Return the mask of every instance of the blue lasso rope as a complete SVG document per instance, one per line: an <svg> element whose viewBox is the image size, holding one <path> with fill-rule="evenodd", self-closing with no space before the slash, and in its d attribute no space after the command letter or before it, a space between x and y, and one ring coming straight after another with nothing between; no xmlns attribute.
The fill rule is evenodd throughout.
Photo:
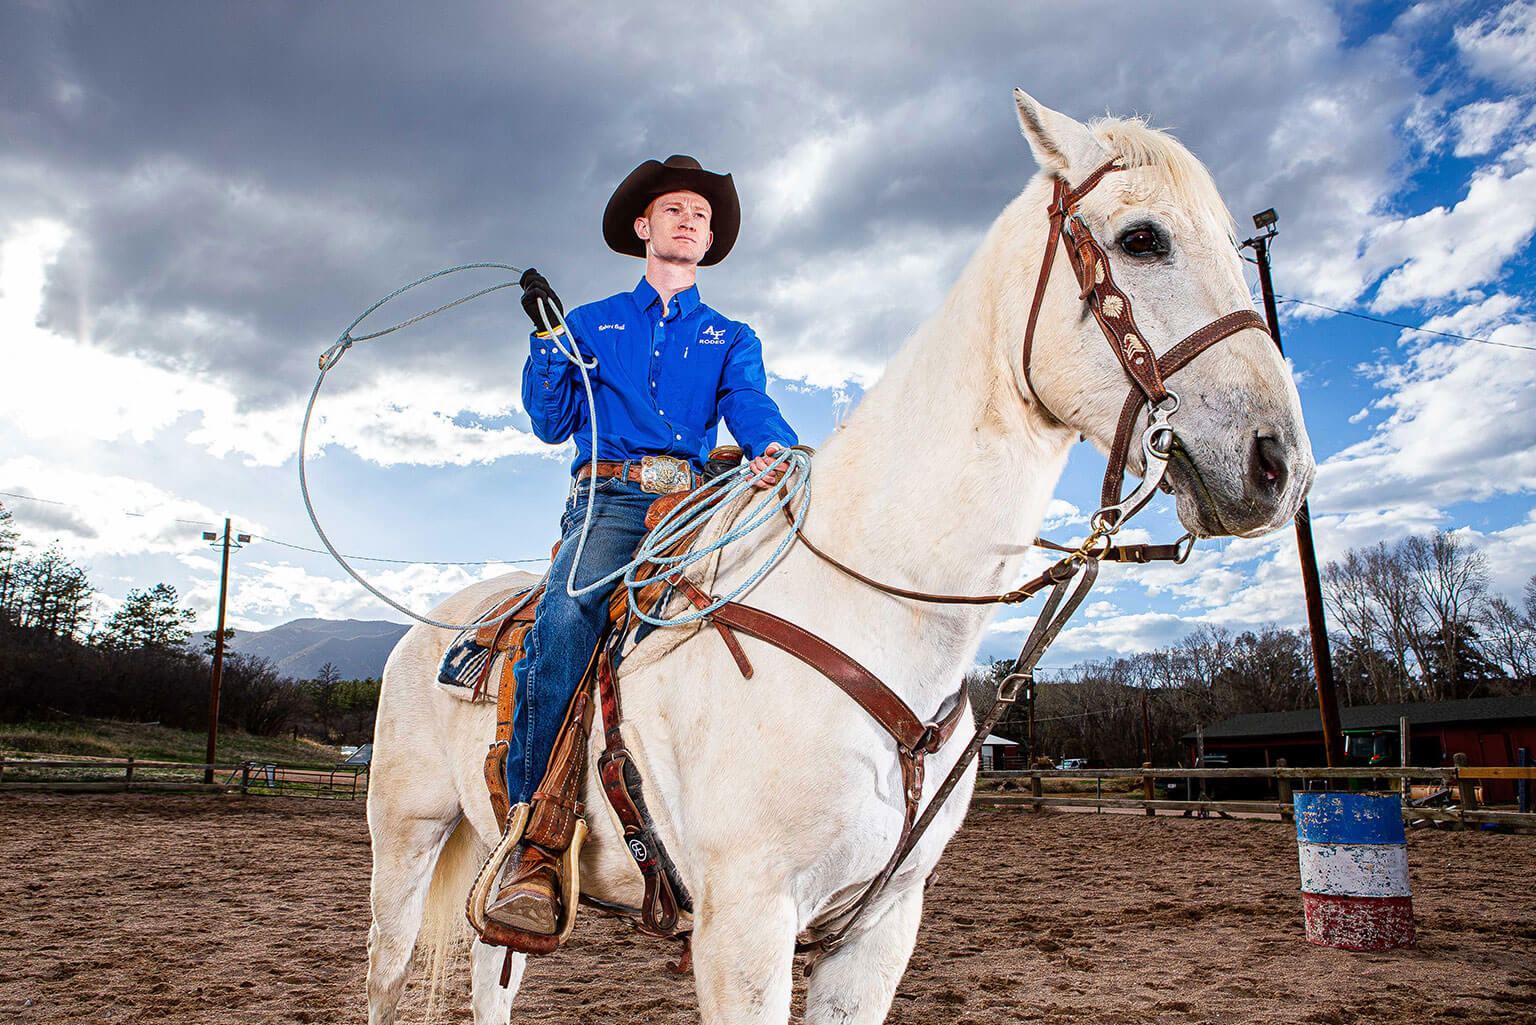
<svg viewBox="0 0 1536 1025"><path fill-rule="evenodd" d="M776 490L776 498L760 504L744 522L703 547L668 557L659 553L724 506L752 489L754 476L747 465L713 479L698 489L725 488L719 503L691 502L670 510L641 544L633 560L601 579L579 589L575 587L575 579L591 523L597 476L590 475L587 506L576 554L566 585L567 594L575 598L622 577L631 611L644 622L657 626L680 626L703 618L751 588L780 560L797 533L791 529L768 559L742 584L725 597L714 599L708 607L673 617L656 617L637 607L636 592L655 581L637 579L635 573L649 561L681 572L757 529L787 505L795 503L793 524L798 530L810 506L810 460L807 452L789 447L776 454L765 474L782 469L786 474L785 487ZM520 277L524 269L505 264L487 262L460 265L431 273L394 290L365 309L318 358L319 373L304 412L299 442L298 469L302 497L312 525L329 554L359 584L390 607L416 621L444 629L460 630L479 629L502 623L525 606L536 587L503 615L467 624L444 623L421 615L390 598L358 573L335 548L318 521L308 489L306 466L307 434L317 398L326 377L353 343L379 338L487 294L520 284L518 280L505 281L476 291L388 327L357 337L350 333L372 313L410 289L443 276L474 269L500 269ZM549 320L549 307L541 299L539 306L549 343L579 369L587 396L594 463L598 457L598 429L590 372L598 362L584 360L559 308L553 311L559 328ZM562 333L573 342L569 351L558 341ZM548 570L539 582L548 587Z"/></svg>

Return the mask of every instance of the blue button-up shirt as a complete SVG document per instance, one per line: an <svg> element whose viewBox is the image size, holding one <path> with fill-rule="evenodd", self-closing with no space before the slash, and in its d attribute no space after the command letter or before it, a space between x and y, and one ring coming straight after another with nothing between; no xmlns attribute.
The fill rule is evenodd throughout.
<svg viewBox="0 0 1536 1025"><path fill-rule="evenodd" d="M585 357L598 359L591 375L597 413L599 460L627 460L650 454L665 454L688 460L698 469L714 445L721 416L750 459L773 442L793 446L799 440L767 393L760 341L748 325L727 319L700 301L696 285L678 293L665 311L654 287L643 277L635 290L570 310L565 318ZM593 458L587 399L578 369L546 339L534 332L522 382L522 399L534 433L548 444L573 438L577 449L573 470Z"/></svg>

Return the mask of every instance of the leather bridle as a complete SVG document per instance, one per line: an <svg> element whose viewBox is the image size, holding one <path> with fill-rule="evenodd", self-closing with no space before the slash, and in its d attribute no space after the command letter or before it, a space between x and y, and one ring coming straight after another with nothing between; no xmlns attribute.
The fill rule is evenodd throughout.
<svg viewBox="0 0 1536 1025"><path fill-rule="evenodd" d="M1161 480L1176 437L1169 419L1179 406L1178 396L1167 388L1164 380L1220 340L1249 327L1268 331L1265 321L1249 307L1216 318L1157 357L1134 318L1130 299L1115 283L1106 252L1094 238L1077 206L1108 174L1125 169L1124 159L1115 156L1098 167L1073 189L1061 177L1054 178L1052 200L1048 208L1050 229L1026 328L1021 357L1024 380L1036 404L1055 421L1065 423L1047 407L1030 374L1034 335L1059 240L1065 243L1068 258L1080 288L1079 298L1088 304L1104 336L1132 383L1111 444L1099 509L1090 523L1094 533L1107 539L1149 501ZM1144 402L1152 404L1152 419L1141 440L1147 462L1141 483L1128 499L1121 496L1138 411Z"/></svg>

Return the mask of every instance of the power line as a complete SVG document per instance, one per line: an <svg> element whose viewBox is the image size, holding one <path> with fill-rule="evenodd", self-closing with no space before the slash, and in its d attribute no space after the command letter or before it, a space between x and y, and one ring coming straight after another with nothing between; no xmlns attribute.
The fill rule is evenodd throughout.
<svg viewBox="0 0 1536 1025"><path fill-rule="evenodd" d="M1470 336L1409 325L1383 318L1333 307L1307 300L1291 297L1276 295L1277 300L1288 303L1293 303L1323 310L1342 315L1411 331L1467 341L1503 347L1536 352L1536 346L1522 345L1517 343L1501 342L1486 338Z"/></svg>
<svg viewBox="0 0 1536 1025"><path fill-rule="evenodd" d="M470 560L465 561L421 560L346 555L346 558L359 561L415 565L457 566L508 565L548 562L549 558ZM256 534L252 536L265 542L296 550L317 554L330 555L324 550L302 546L263 535Z"/></svg>
<svg viewBox="0 0 1536 1025"><path fill-rule="evenodd" d="M407 559L346 555L348 559L381 563L412 565L449 566L519 565L548 562L549 558L467 560L459 561ZM69 508L83 511L81 507L72 503L13 492L0 491L0 495L32 502ZM251 534L253 538L282 547L314 554L329 555L326 551L296 544L261 534ZM172 519L174 523L203 527L218 526L208 522L183 519ZM119 510L120 515L142 518L148 513Z"/></svg>

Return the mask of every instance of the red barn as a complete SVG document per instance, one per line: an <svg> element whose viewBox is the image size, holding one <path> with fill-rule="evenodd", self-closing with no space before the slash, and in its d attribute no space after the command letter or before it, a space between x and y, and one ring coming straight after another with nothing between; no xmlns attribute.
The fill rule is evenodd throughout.
<svg viewBox="0 0 1536 1025"><path fill-rule="evenodd" d="M1508 766L1517 764L1517 754L1523 747L1530 757L1536 756L1536 696L1526 696L1347 707L1340 710L1341 727L1345 735L1346 765L1399 765L1399 718L1407 717L1410 731L1409 765L1416 766L1447 766L1455 753L1465 753L1473 766ZM1279 757L1296 767L1326 765L1318 710L1311 710L1241 715L1204 729L1205 753L1223 753L1229 766L1272 766ZM1491 802L1515 801L1514 783L1503 781L1485 781L1484 799ZM1192 765L1195 757L1196 734L1185 734Z"/></svg>

